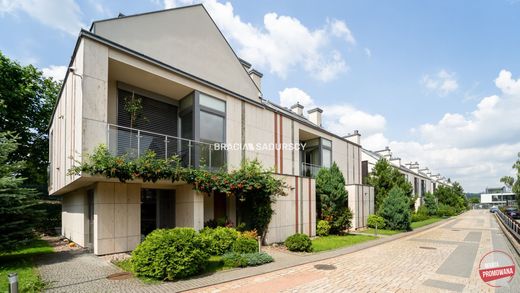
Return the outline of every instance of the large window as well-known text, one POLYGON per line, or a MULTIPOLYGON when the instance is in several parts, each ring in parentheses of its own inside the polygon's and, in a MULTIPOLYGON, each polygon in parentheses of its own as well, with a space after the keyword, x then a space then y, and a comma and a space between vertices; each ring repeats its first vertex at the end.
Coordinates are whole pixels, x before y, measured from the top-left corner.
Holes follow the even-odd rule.
POLYGON ((225 102, 216 98, 209 96, 199 92, 194 92, 180 101, 180 131, 183 138, 190 139, 202 142, 193 144, 185 141, 182 148, 184 153, 188 153, 190 166, 192 163, 215 168, 222 167, 225 163, 225 152, 221 150, 215 151, 212 146, 216 143, 221 143, 225 142, 225 128, 226 106, 225 102))

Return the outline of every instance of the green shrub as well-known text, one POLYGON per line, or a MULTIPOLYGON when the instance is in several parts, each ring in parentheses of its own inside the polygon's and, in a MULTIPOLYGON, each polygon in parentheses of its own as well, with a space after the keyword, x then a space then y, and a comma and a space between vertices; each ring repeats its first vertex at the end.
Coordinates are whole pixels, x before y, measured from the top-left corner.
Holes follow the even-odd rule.
POLYGON ((286 239, 284 243, 288 250, 293 251, 304 252, 308 252, 312 251, 312 243, 308 235, 299 233, 290 236, 286 239))
POLYGON ((239 236, 239 232, 233 228, 223 227, 218 227, 214 229, 207 227, 201 230, 201 234, 206 243, 208 252, 212 255, 221 255, 232 250, 233 245, 239 236))
POLYGON ((427 192, 424 198, 424 205, 426 208, 429 216, 433 216, 437 214, 438 204, 437 205, 437 200, 433 194, 429 192, 427 192))
POLYGON ((246 267, 247 265, 247 261, 243 258, 241 254, 232 252, 228 252, 230 253, 227 253, 222 256, 222 260, 225 266, 228 267, 246 267))
POLYGON ((457 214, 457 210, 453 207, 442 203, 438 205, 437 215, 441 217, 448 217, 453 216, 457 214))
POLYGON ((409 198, 405 194, 405 192, 400 187, 395 187, 390 190, 387 197, 383 201, 382 206, 380 210, 380 215, 384 218, 385 222, 385 228, 392 230, 411 230, 411 217, 409 205, 409 198))
POLYGON ((247 237, 241 236, 237 238, 232 247, 233 252, 238 253, 253 253, 258 251, 258 243, 256 239, 249 238, 247 237))
POLYGON ((331 228, 331 226, 328 221, 324 220, 320 220, 317 225, 316 232, 318 236, 328 236, 331 228))
POLYGON ((232 253, 227 253, 222 256, 222 259, 226 267, 239 267, 256 266, 261 265, 267 263, 273 262, 273 258, 268 254, 263 252, 247 253, 242 254, 231 252, 232 253))
POLYGON ((209 256, 206 250, 206 247, 201 235, 191 228, 176 228, 172 229, 158 229, 149 234, 137 247, 132 254, 132 269, 137 275, 156 279, 172 280, 194 275, 202 271, 209 256))
POLYGON ((412 214, 412 222, 424 221, 430 218, 427 207, 425 205, 421 205, 417 210, 417 211, 412 214))
POLYGON ((246 260, 247 266, 256 266, 272 262, 274 261, 272 257, 268 254, 264 252, 254 252, 256 253, 251 253, 243 254, 242 257, 246 260))
POLYGON ((368 227, 372 228, 376 228, 376 224, 378 229, 383 229, 385 225, 385 221, 384 218, 378 215, 372 214, 373 215, 369 215, 368 218, 367 223, 368 227))
POLYGON ((411 222, 418 222, 423 221, 429 219, 429 217, 422 214, 413 213, 411 217, 411 222))

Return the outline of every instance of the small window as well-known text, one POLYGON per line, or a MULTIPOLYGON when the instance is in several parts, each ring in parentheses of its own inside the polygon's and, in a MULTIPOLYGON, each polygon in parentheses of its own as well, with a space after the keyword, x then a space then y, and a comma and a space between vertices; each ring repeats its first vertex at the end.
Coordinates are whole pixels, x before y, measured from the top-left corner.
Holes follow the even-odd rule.
POLYGON ((322 145, 325 147, 331 148, 332 146, 332 142, 330 140, 322 138, 322 145))
POLYGON ((226 107, 225 102, 215 98, 200 93, 199 98, 199 102, 201 106, 209 108, 217 111, 224 112, 226 111, 226 107))

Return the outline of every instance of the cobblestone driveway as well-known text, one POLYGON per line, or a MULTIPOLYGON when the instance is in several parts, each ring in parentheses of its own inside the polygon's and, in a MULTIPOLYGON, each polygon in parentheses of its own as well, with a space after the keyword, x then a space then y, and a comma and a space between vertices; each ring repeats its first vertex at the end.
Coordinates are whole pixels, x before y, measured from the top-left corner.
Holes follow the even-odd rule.
MULTIPOLYGON (((483 283, 478 276, 477 267, 481 256, 494 249, 498 249, 510 252, 505 239, 491 214, 486 211, 471 211, 465 214, 436 227, 395 240, 382 239, 362 244, 369 246, 376 242, 385 243, 358 251, 359 247, 301 257, 274 256, 277 262, 262 266, 218 273, 201 278, 150 285, 144 284, 135 278, 115 281, 105 279, 109 275, 120 271, 115 266, 91 254, 58 254, 48 255, 41 262, 39 269, 44 280, 51 282, 48 291, 53 292, 174 292, 235 279, 241 279, 199 289, 192 292, 398 292, 494 292, 494 289, 483 283), (296 262, 311 262, 303 265, 285 268, 296 262)), ((496 292, 520 292, 520 278, 517 274, 510 288, 500 288, 496 292)))
MULTIPOLYGON (((479 259, 486 253, 495 249, 503 250, 512 254, 495 220, 489 212, 474 210, 460 216, 455 220, 415 235, 346 255, 323 261, 316 262, 257 276, 200 289, 192 292, 395 292, 495 292, 494 288, 490 287, 481 281, 477 271, 479 259)), ((499 288, 496 292, 520 292, 520 277, 518 271, 509 288, 499 288)))

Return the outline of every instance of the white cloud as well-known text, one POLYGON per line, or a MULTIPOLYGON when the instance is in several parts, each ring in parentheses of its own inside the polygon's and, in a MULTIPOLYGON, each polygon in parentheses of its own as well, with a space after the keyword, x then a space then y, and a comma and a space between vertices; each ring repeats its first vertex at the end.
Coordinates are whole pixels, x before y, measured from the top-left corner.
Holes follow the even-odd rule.
POLYGON ((181 6, 189 5, 193 4, 197 2, 201 2, 202 1, 184 0, 164 0, 163 3, 164 8, 166 9, 173 8, 181 6))
MULTIPOLYGON (((358 130, 362 133, 360 134, 369 136, 383 132, 386 124, 386 120, 382 115, 376 114, 371 114, 360 110, 350 105, 344 104, 334 104, 332 105, 318 106, 323 109, 323 124, 325 128, 339 135, 346 135, 353 132, 353 130, 358 130)), ((280 104, 285 107, 290 107, 298 102, 304 106, 304 112, 317 106, 312 97, 302 90, 298 88, 287 88, 279 92, 280 104)), ((374 137, 372 139, 374 140, 378 137, 374 137)))
POLYGON ((0 14, 17 14, 20 10, 41 23, 52 28, 57 29, 72 35, 77 35, 82 27, 84 26, 80 19, 81 17, 81 11, 77 3, 73 0, 54 0, 50 1, 40 0, 0 0, 0 14))
POLYGON ((445 175, 461 182, 466 190, 476 192, 481 191, 487 186, 500 186, 499 178, 512 173, 511 166, 516 159, 516 155, 520 150, 520 119, 520 79, 514 79, 512 73, 503 69, 495 80, 495 84, 499 91, 498 94, 482 98, 471 113, 446 113, 438 122, 425 124, 417 128, 415 132, 419 137, 419 141, 391 141, 389 144, 394 154, 411 161, 419 161, 424 166, 439 170, 445 175))
POLYGON ((501 95, 494 95, 482 98, 476 106, 475 110, 467 114, 461 113, 447 113, 436 123, 430 123, 422 125, 417 129, 423 141, 430 141, 440 145, 460 147, 496 145, 502 143, 517 143, 520 136, 520 102, 520 79, 516 80, 513 79, 510 71, 502 70, 495 81, 495 85, 501 91, 501 95))
POLYGON ((355 45, 356 41, 352 33, 344 21, 333 19, 330 23, 330 29, 332 34, 337 37, 345 39, 346 42, 350 44, 355 45))
POLYGON ((455 73, 451 72, 451 73, 443 69, 439 71, 435 76, 428 75, 424 75, 421 82, 427 89, 438 93, 439 95, 444 96, 457 90, 459 86, 455 76, 455 73))
POLYGON ((48 67, 42 69, 43 75, 46 77, 50 77, 54 79, 56 81, 63 80, 65 76, 65 74, 67 70, 67 66, 62 66, 52 65, 48 67))
POLYGON ((290 107, 296 104, 296 103, 300 103, 304 108, 308 110, 315 107, 313 99, 305 92, 298 88, 286 88, 283 90, 278 92, 280 100, 280 105, 284 107, 290 107))
POLYGON ((355 44, 355 39, 344 21, 338 20, 327 20, 321 27, 313 29, 307 27, 294 17, 282 15, 272 12, 265 14, 263 18, 263 26, 256 26, 248 22, 243 21, 239 15, 235 14, 233 6, 230 2, 222 3, 215 0, 196 1, 166 0, 163 6, 168 8, 177 6, 202 2, 227 39, 236 45, 238 55, 255 66, 277 75, 282 78, 286 78, 291 71, 302 70, 315 79, 326 82, 336 78, 348 69, 347 65, 341 52, 331 47, 331 39, 343 39, 351 45, 355 44))

